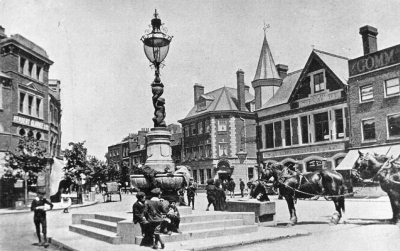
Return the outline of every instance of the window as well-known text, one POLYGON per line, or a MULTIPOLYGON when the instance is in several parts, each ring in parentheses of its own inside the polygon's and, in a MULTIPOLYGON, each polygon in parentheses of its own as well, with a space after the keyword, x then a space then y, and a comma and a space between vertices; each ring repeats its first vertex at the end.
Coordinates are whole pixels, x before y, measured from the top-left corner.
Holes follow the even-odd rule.
POLYGON ((189 126, 186 126, 185 129, 185 137, 189 137, 189 126))
POLYGON ((281 121, 277 121, 279 122, 274 122, 274 126, 275 142, 275 147, 281 147, 282 145, 282 137, 281 135, 282 125, 281 121))
POLYGON ((323 112, 325 113, 314 114, 315 128, 315 139, 318 143, 318 141, 322 141, 329 140, 329 127, 328 114, 327 112, 323 112))
POLYGON ((42 68, 38 66, 36 68, 36 79, 39 81, 43 81, 42 78, 42 68))
POLYGON ((207 145, 205 145, 205 157, 211 157, 211 145, 209 144, 207 145))
POLYGON ((193 170, 193 176, 194 182, 198 183, 198 181, 197 170, 193 170))
POLYGON ((248 179, 251 180, 254 176, 254 168, 253 167, 249 167, 248 170, 248 179))
POLYGON ((291 119, 292 131, 292 144, 295 145, 299 144, 298 126, 298 120, 297 118, 293 118, 291 119))
POLYGON ((198 122, 198 134, 203 134, 203 123, 202 122, 198 122))
POLYGON ((34 64, 32 62, 28 62, 30 63, 27 65, 29 65, 28 72, 29 76, 32 77, 34 76, 32 75, 33 73, 34 64))
POLYGON ((290 120, 286 120, 284 121, 284 125, 286 144, 284 145, 288 146, 291 146, 292 142, 291 144, 291 133, 290 120))
POLYGON ((204 156, 204 148, 201 144, 201 146, 199 146, 199 158, 203 158, 204 156))
POLYGON ((307 116, 304 116, 300 118, 301 120, 301 127, 302 143, 305 144, 309 142, 308 137, 308 121, 307 116))
POLYGON ((369 140, 373 140, 376 138, 375 131, 375 123, 374 119, 369 119, 362 121, 363 141, 369 140))
POLYGON ((322 161, 320 160, 312 160, 306 163, 307 167, 307 172, 313 172, 318 170, 322 170, 322 161))
POLYGON ((206 169, 207 171, 207 179, 211 179, 211 169, 206 169))
POLYGON ((25 93, 20 92, 22 93, 20 93, 19 108, 19 112, 24 112, 24 105, 25 93))
POLYGON ((211 131, 210 120, 206 120, 205 123, 205 133, 210 133, 211 131))
POLYGON ((343 114, 343 110, 341 109, 340 109, 333 111, 335 112, 336 130, 336 137, 337 139, 344 138, 344 131, 343 114))
POLYGON ((29 94, 28 99, 28 114, 31 115, 32 115, 32 110, 33 100, 33 96, 30 96, 29 94))
POLYGON ((397 95, 400 93, 399 82, 399 78, 395 78, 395 79, 386 80, 385 83, 385 92, 386 96, 390 96, 397 95))
POLYGON ((19 73, 23 73, 22 74, 24 73, 24 70, 26 59, 25 59, 21 57, 20 58, 19 73))
POLYGON ((197 103, 197 107, 198 111, 202 111, 206 109, 206 100, 203 100, 197 103))
POLYGON ((255 110, 255 103, 250 103, 250 112, 254 112, 255 110))
POLYGON ((191 135, 196 135, 197 133, 197 129, 195 124, 191 124, 191 135))
POLYGON ((25 136, 26 133, 24 129, 20 129, 19 132, 20 137, 21 136, 25 136))
POLYGON ((226 131, 227 129, 227 120, 220 119, 222 120, 218 120, 218 131, 226 131))
POLYGON ((324 76, 323 72, 319 73, 318 73, 314 75, 314 93, 320 92, 324 90, 325 89, 324 86, 324 76))
POLYGON ((40 112, 41 108, 40 110, 41 103, 41 99, 37 98, 36 99, 36 116, 39 117, 40 117, 40 112))
POLYGON ((200 169, 199 171, 200 177, 200 184, 205 184, 204 173, 204 169, 200 169))
POLYGON ((273 148, 274 146, 274 137, 273 139, 274 135, 273 125, 271 122, 270 124, 266 124, 265 126, 266 138, 266 148, 273 148))
POLYGON ((388 116, 388 129, 389 137, 399 137, 400 135, 400 114, 398 114, 394 115, 388 116))
POLYGON ((361 102, 363 102, 373 100, 373 88, 371 83, 370 85, 368 85, 360 87, 360 92, 361 102))
POLYGON ((220 143, 219 144, 219 156, 222 157, 226 157, 227 155, 227 150, 228 144, 226 142, 222 142, 220 143))

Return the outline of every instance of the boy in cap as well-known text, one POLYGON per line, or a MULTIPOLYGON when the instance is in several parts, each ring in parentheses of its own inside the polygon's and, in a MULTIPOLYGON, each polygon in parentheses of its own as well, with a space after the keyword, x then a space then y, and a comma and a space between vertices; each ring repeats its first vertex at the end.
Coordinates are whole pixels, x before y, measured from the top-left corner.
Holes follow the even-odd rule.
POLYGON ((159 188, 155 188, 151 190, 152 198, 145 203, 144 215, 145 214, 149 222, 152 226, 154 238, 154 242, 153 249, 158 249, 158 241, 161 245, 161 249, 165 249, 165 243, 161 240, 160 235, 165 227, 165 216, 167 213, 168 208, 167 207, 160 198, 161 194, 161 190, 159 188))
POLYGON ((190 178, 189 184, 187 190, 187 194, 188 204, 189 208, 192 203, 192 210, 194 210, 194 202, 195 198, 196 188, 194 185, 193 180, 193 178, 190 178))
POLYGON ((176 201, 173 199, 171 199, 169 203, 170 203, 169 208, 167 215, 167 217, 170 221, 168 225, 168 230, 173 231, 171 232, 181 233, 179 234, 183 233, 179 230, 180 219, 180 216, 178 208, 176 206, 176 201))
POLYGON ((142 236, 144 237, 143 241, 141 245, 151 245, 148 243, 152 243, 152 239, 151 234, 149 231, 149 223, 146 218, 144 213, 145 207, 145 193, 139 191, 136 195, 137 200, 133 205, 132 209, 133 213, 133 220, 134 224, 135 224, 139 223, 142 231, 142 236))
POLYGON ((45 204, 51 205, 50 206, 50 211, 53 207, 53 204, 45 199, 44 196, 45 193, 44 190, 39 190, 37 193, 38 197, 33 200, 31 206, 31 211, 34 211, 34 223, 36 228, 36 232, 39 242, 39 246, 48 246, 47 239, 47 226, 46 213, 45 204), (44 239, 44 242, 41 241, 40 228, 40 223, 42 226, 42 231, 44 239))

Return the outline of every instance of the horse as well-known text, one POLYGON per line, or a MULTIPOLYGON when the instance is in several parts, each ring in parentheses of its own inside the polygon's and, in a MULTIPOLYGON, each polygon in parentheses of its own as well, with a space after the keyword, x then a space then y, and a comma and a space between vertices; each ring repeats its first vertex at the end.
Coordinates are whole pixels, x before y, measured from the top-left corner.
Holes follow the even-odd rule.
POLYGON ((280 193, 285 199, 287 203, 290 215, 290 220, 288 225, 292 226, 296 224, 298 219, 297 218, 295 206, 295 200, 298 198, 311 198, 317 195, 322 196, 331 197, 334 203, 336 210, 330 221, 330 225, 336 225, 340 220, 345 209, 345 195, 347 191, 342 175, 335 171, 323 170, 301 174, 286 167, 282 163, 277 162, 265 170, 263 174, 265 180, 274 177, 274 186, 279 189, 280 193))
POLYGON ((400 155, 395 159, 391 156, 382 155, 374 153, 375 154, 367 153, 363 153, 359 150, 359 156, 355 163, 353 167, 360 175, 363 180, 372 179, 372 181, 378 180, 383 191, 387 193, 391 204, 393 214, 392 219, 389 221, 394 224, 400 225, 400 165, 399 158, 400 160, 400 155))
POLYGON ((248 183, 248 187, 250 191, 249 194, 250 198, 252 198, 256 199, 260 201, 270 201, 270 200, 267 193, 267 186, 266 181, 262 180, 256 180, 258 181, 250 182, 248 183))

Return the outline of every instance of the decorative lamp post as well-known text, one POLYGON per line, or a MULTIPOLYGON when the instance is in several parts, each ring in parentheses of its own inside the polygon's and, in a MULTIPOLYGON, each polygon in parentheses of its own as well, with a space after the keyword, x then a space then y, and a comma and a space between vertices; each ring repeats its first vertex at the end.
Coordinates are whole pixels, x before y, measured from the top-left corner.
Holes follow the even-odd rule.
POLYGON ((161 31, 161 27, 165 33, 167 30, 163 25, 161 21, 158 17, 157 9, 155 11, 154 17, 151 21, 152 31, 150 32, 146 32, 147 34, 142 36, 141 40, 144 45, 144 51, 146 56, 155 69, 155 78, 153 83, 151 84, 153 96, 152 97, 153 105, 155 110, 153 119, 154 127, 166 127, 165 120, 165 99, 161 97, 163 93, 164 86, 161 81, 159 72, 160 66, 164 60, 168 53, 170 43, 173 37, 167 35, 161 31))
POLYGON ((236 153, 237 156, 241 164, 243 164, 246 159, 247 155, 247 152, 242 150, 241 148, 240 151, 236 153))

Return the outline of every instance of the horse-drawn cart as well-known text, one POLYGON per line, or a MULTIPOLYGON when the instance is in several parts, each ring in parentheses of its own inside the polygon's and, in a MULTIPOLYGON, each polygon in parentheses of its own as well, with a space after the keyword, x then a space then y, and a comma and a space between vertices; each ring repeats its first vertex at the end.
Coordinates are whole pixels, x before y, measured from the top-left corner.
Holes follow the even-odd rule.
POLYGON ((120 201, 122 201, 121 193, 118 187, 118 183, 116 182, 110 182, 105 184, 107 185, 106 190, 106 191, 103 192, 103 198, 104 202, 108 202, 111 201, 111 197, 114 193, 115 194, 119 195, 120 201))

